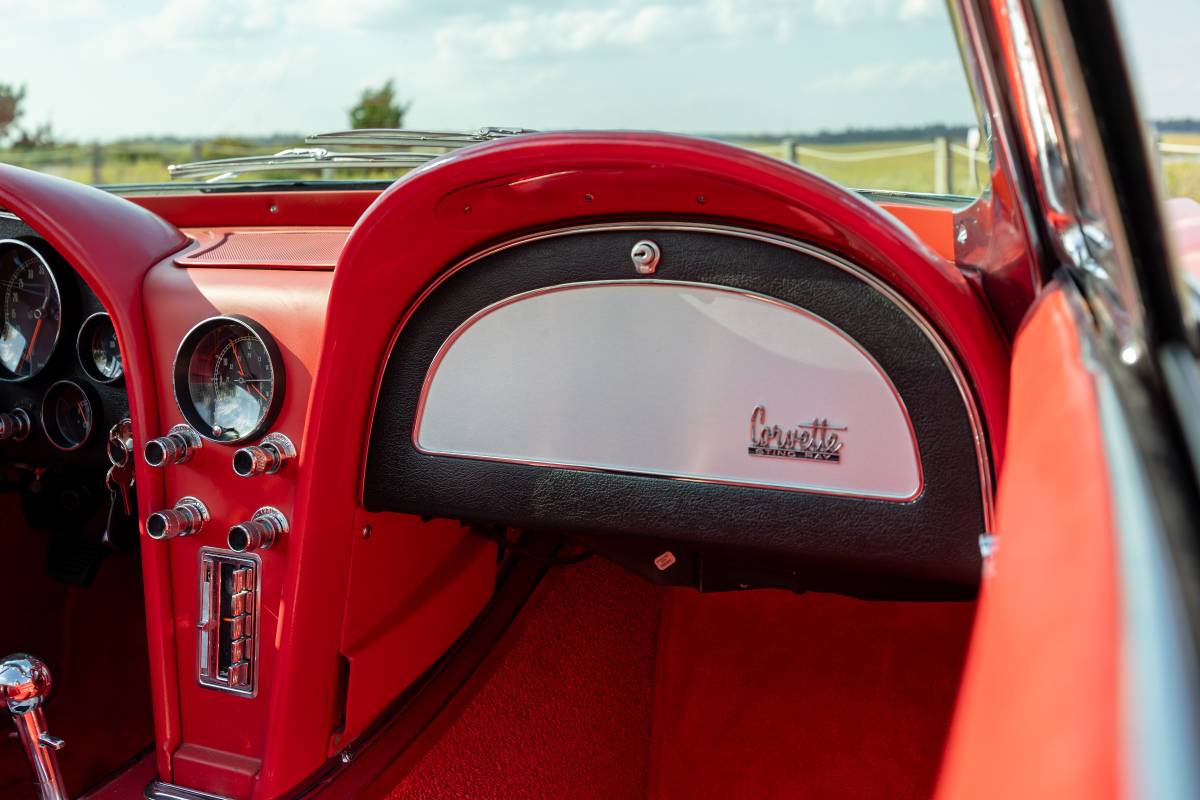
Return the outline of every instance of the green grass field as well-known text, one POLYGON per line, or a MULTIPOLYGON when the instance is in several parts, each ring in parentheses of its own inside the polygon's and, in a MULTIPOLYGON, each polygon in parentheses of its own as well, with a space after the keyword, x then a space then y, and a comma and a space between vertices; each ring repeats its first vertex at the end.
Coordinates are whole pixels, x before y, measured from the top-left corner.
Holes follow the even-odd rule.
MULTIPOLYGON (((1189 197, 1200 202, 1200 155, 1189 161, 1170 161, 1164 164, 1164 189, 1167 197, 1189 197)), ((1165 143, 1200 145, 1200 134, 1170 134, 1163 137, 1165 143)))
MULTIPOLYGON (((227 140, 214 140, 197 145, 117 144, 102 146, 98 153, 90 146, 68 146, 38 151, 0 150, 0 161, 36 169, 85 183, 122 184, 167 182, 166 165, 194 160, 259 154, 289 147, 303 146, 301 142, 280 142, 268 147, 250 146, 227 140)), ((930 147, 922 152, 859 160, 843 160, 861 152, 912 149, 930 142, 869 142, 834 145, 803 145, 808 149, 833 158, 825 158, 802 149, 796 163, 843 185, 854 188, 922 192, 934 192, 934 158, 930 147)), ((1163 181, 1167 197, 1185 196, 1200 200, 1200 158, 1191 160, 1174 159, 1164 162, 1163 181)), ((981 163, 972 182, 967 157, 960 141, 951 158, 950 187, 952 193, 974 196, 983 191, 987 166, 981 163)), ((338 179, 387 178, 401 175, 402 171, 341 171, 334 173, 338 179)), ((247 178, 318 178, 321 173, 311 172, 246 174, 247 178)), ((745 146, 778 157, 783 156, 781 145, 745 141, 745 146)), ((1164 142, 1200 145, 1200 135, 1166 135, 1164 142)))
MULTIPOLYGON (((931 145, 930 141, 892 141, 888 142, 866 142, 851 144, 825 144, 801 145, 803 149, 796 159, 797 164, 842 185, 853 188, 930 193, 935 192, 935 168, 932 147, 925 152, 851 161, 841 161, 824 158, 803 151, 817 151, 834 156, 851 156, 857 153, 912 149, 924 145, 931 145)), ((973 182, 967 156, 961 152, 953 152, 951 157, 950 182, 950 193, 977 197, 983 190, 987 177, 986 162, 980 162, 973 182)), ((779 158, 784 156, 781 145, 762 145, 750 143, 751 148, 779 158)), ((953 142, 959 147, 965 148, 965 142, 953 142)))

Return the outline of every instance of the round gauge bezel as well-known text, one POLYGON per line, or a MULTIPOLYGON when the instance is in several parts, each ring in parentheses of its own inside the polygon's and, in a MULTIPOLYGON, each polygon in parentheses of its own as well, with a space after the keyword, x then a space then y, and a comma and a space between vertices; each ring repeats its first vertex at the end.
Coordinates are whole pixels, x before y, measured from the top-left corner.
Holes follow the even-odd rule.
POLYGON ((242 315, 221 315, 208 318, 196 324, 183 337, 177 349, 172 370, 173 392, 178 409, 189 426, 205 440, 220 444, 234 445, 260 437, 276 419, 282 405, 286 384, 286 378, 280 349, 274 339, 264 326, 252 319, 242 315), (191 399, 188 379, 192 358, 199 342, 214 326, 231 323, 241 327, 260 342, 268 355, 272 371, 272 397, 266 412, 254 429, 241 435, 235 439, 223 439, 212 436, 211 430, 200 417, 191 399))
POLYGON ((106 385, 115 385, 124 380, 124 357, 120 350, 118 336, 118 348, 121 361, 121 372, 113 378, 107 378, 100 373, 91 354, 90 339, 96 325, 100 323, 101 318, 107 320, 115 335, 116 327, 109 313, 101 311, 89 315, 82 323, 76 338, 76 355, 79 366, 88 378, 98 383, 106 385))
POLYGON ((0 240, 0 248, 9 245, 16 245, 32 253, 42 264, 50 278, 52 288, 57 299, 60 315, 59 324, 55 332, 50 351, 50 358, 37 370, 23 376, 10 376, 10 371, 0 364, 0 382, 13 383, 22 383, 30 380, 41 374, 50 364, 54 359, 65 323, 65 311, 63 294, 54 268, 47 257, 31 244, 20 239, 6 238, 0 240))
POLYGON ((79 450, 91 441, 97 426, 97 415, 101 412, 97 394, 86 385, 74 380, 64 379, 52 383, 43 394, 40 408, 39 421, 44 434, 52 446, 63 452, 73 452, 79 450), (88 403, 90 411, 90 421, 87 432, 79 442, 71 446, 67 446, 61 443, 55 432, 59 431, 57 421, 52 428, 48 421, 48 412, 47 403, 56 392, 63 386, 70 386, 78 389, 88 403))

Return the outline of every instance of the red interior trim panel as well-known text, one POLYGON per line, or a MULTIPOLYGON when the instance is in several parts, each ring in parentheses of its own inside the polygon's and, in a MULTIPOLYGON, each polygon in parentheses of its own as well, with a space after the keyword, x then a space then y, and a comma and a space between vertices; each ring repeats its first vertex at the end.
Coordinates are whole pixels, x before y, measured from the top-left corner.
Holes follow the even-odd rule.
POLYGON ((1000 484, 996 546, 983 586, 961 694, 937 796, 940 800, 1026 797, 1119 798, 1126 765, 1123 756, 1120 675, 1121 624, 1113 507, 1093 377, 1087 368, 1067 289, 1055 289, 1044 296, 1018 338, 1014 352, 1012 412, 1022 425, 1013 428, 1000 484))

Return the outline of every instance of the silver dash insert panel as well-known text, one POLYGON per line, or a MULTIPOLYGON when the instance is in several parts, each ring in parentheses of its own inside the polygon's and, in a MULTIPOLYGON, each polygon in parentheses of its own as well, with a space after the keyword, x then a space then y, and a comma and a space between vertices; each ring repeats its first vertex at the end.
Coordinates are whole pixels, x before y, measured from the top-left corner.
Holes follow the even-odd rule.
POLYGON ((564 284, 517 295, 485 308, 463 323, 440 348, 425 379, 413 433, 415 447, 429 454, 853 496, 905 502, 920 496, 923 480, 916 437, 902 398, 876 361, 846 333, 813 313, 776 299, 730 287, 658 280, 631 280, 564 284))

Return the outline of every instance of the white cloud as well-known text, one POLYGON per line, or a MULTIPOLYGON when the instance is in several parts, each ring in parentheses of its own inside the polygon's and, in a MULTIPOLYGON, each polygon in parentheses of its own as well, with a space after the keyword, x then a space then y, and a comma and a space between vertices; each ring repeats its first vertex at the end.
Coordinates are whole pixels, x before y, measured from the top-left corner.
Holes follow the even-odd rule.
POLYGON ((490 19, 477 15, 461 16, 448 21, 436 31, 435 40, 440 51, 446 55, 466 53, 498 60, 509 60, 555 52, 578 52, 598 47, 635 47, 679 31, 680 27, 694 25, 694 12, 660 5, 651 5, 638 8, 616 6, 600 9, 567 9, 545 14, 523 6, 512 9, 503 17, 490 19))
POLYGON ((904 22, 930 19, 946 13, 944 3, 939 0, 813 0, 813 11, 816 17, 825 22, 836 25, 842 25, 874 19, 895 20, 904 22))
POLYGON ((154 47, 194 47, 209 44, 224 44, 249 37, 269 35, 280 31, 284 21, 286 5, 277 0, 171 0, 153 13, 135 20, 120 38, 124 42, 135 46, 154 47))
POLYGON ((468 13, 446 19, 433 34, 440 52, 447 57, 466 55, 508 61, 554 53, 577 53, 599 48, 630 50, 666 47, 672 42, 702 38, 732 38, 750 36, 784 39, 796 28, 797 4, 775 0, 707 0, 702 4, 663 2, 646 4, 621 0, 607 5, 547 10, 527 5, 512 6, 500 14, 468 13))
POLYGON ((100 18, 105 14, 106 8, 103 0, 57 0, 53 2, 32 3, 27 0, 0 0, 0 19, 4 20, 7 28, 16 29, 21 25, 42 22, 57 22, 66 20, 81 21, 100 18))
POLYGON ((939 60, 920 59, 907 63, 882 62, 860 65, 843 72, 822 76, 808 83, 810 89, 827 92, 862 92, 879 89, 898 89, 917 86, 939 86, 964 83, 964 78, 961 65, 951 60, 939 60))
POLYGON ((410 125, 461 128, 495 123, 545 127, 645 127, 669 130, 804 130, 864 123, 866 117, 882 125, 957 118, 970 106, 961 90, 927 91, 920 77, 941 80, 937 62, 957 55, 948 25, 925 24, 936 0, 198 0, 0 0, 1 19, 24 34, 6 43, 4 80, 29 85, 28 120, 50 120, 65 137, 89 138, 150 133, 192 134, 318 130, 343 126, 347 109, 362 89, 394 77, 402 97, 415 101, 410 125), (891 87, 869 109, 849 87, 891 87), (96 18, 75 25, 60 16, 63 10, 96 18), (882 14, 883 24, 844 24, 882 14), (865 57, 889 64, 861 64, 865 57))

